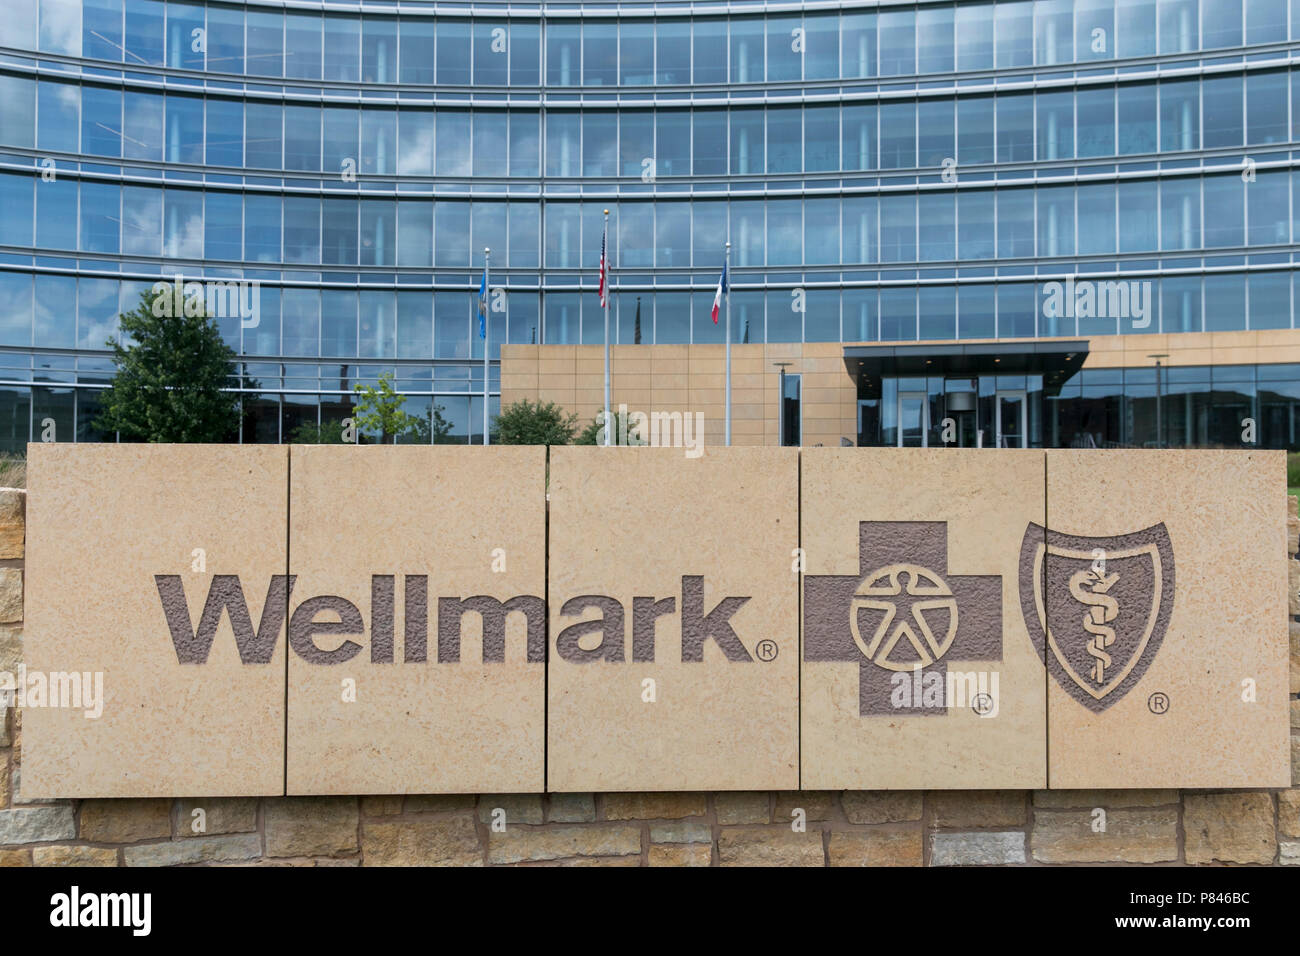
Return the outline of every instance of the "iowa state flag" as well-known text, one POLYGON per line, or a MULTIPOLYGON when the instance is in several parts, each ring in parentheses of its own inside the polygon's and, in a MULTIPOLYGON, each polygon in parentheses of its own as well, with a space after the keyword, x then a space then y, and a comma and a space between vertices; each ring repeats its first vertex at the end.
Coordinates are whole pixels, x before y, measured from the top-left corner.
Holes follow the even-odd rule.
POLYGON ((713 323, 717 324, 720 309, 723 297, 728 292, 727 283, 727 269, 725 264, 722 272, 713 303, 711 313, 713 323))

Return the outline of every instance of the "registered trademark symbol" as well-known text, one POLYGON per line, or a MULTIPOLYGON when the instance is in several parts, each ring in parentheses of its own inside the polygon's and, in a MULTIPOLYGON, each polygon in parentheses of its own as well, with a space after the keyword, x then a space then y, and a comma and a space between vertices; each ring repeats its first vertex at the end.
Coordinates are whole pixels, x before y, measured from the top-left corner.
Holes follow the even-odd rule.
POLYGON ((760 661, 769 662, 776 658, 778 654, 778 648, 776 643, 769 639, 764 639, 757 644, 756 649, 756 654, 760 661))
POLYGON ((971 700, 971 705, 976 714, 982 716, 992 711, 993 701, 991 695, 984 693, 978 693, 971 700))
POLYGON ((1164 692, 1155 692, 1148 698, 1148 707, 1151 713, 1159 715, 1167 712, 1170 705, 1169 697, 1164 692))

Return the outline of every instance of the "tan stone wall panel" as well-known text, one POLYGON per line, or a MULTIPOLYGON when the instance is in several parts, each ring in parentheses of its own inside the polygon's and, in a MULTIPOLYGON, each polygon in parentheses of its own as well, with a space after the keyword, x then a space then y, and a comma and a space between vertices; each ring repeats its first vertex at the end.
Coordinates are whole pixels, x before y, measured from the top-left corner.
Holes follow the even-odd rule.
MULTIPOLYGON (((322 635, 315 644, 329 651, 349 639, 363 646, 352 659, 335 664, 311 663, 294 653, 289 664, 288 792, 293 795, 540 791, 543 785, 544 663, 527 659, 525 615, 513 612, 506 617, 504 661, 484 661, 482 618, 472 611, 462 618, 458 661, 440 661, 439 597, 488 596, 504 602, 521 594, 544 598, 544 447, 369 446, 294 446, 292 450, 291 566, 297 577, 294 605, 317 594, 341 596, 360 610, 365 636, 322 635), (392 575, 391 620, 391 661, 376 661, 372 575, 392 575), (407 614, 419 600, 407 601, 408 576, 427 576, 425 618, 425 661, 408 663, 407 614), (342 680, 356 681, 356 702, 343 701, 342 680), (494 570, 494 561, 503 556, 505 571, 494 570)), ((320 620, 338 620, 331 612, 321 612, 320 620)))
MULTIPOLYGON (((802 786, 811 789, 1032 788, 1046 785, 1044 674, 1020 616, 1016 582, 1020 547, 1027 524, 1044 521, 1043 452, 1006 450, 804 448, 801 457, 801 543, 807 555, 804 595, 802 691, 802 786), (962 700, 925 697, 925 679, 910 670, 920 659, 899 627, 904 622, 934 657, 906 597, 867 597, 895 605, 897 618, 858 610, 853 595, 876 589, 877 571, 901 565, 931 571, 949 590, 957 609, 954 626, 950 606, 920 612, 943 652, 920 673, 940 674, 946 692, 947 675, 963 675, 962 700), (972 704, 981 692, 996 706, 983 717, 972 704), (866 648, 876 656, 868 658, 851 629, 855 612, 866 648), (886 628, 878 645, 870 642, 877 626, 886 628), (951 646, 941 644, 952 626, 951 646)), ((908 571, 886 579, 903 589, 937 587, 908 571)))
MULTIPOLYGON (((798 782, 797 574, 792 573, 792 551, 797 545, 797 457, 793 449, 711 449, 692 460, 677 448, 552 448, 551 454, 549 569, 550 615, 548 788, 555 791, 797 788, 798 782), (600 616, 593 609, 563 616, 565 600, 586 594, 613 597, 624 606, 623 636, 609 641, 623 660, 572 661, 557 650, 567 627, 600 616), (701 661, 683 661, 683 576, 703 577, 702 614, 713 614, 725 597, 748 597, 728 618, 746 660, 728 660, 718 639, 704 640, 701 661), (634 660, 634 597, 673 598, 674 611, 656 620, 653 662, 634 660), (775 641, 778 657, 766 662, 756 658, 759 641, 775 641), (656 680, 657 702, 642 702, 644 679, 656 680)), ((600 635, 588 634, 578 645, 588 650, 605 645, 600 635)))
POLYGON ((190 623, 197 625, 215 575, 238 575, 253 627, 259 627, 272 576, 286 574, 287 446, 107 444, 33 444, 28 446, 27 604, 24 649, 28 672, 102 672, 103 714, 87 720, 82 709, 24 707, 22 787, 24 798, 166 796, 195 793, 213 796, 282 794, 283 784, 285 657, 285 620, 272 620, 277 639, 266 663, 241 663, 229 614, 221 615, 204 663, 180 663, 154 575, 179 575, 190 623), (203 570, 195 572, 195 549, 202 549, 203 570))
POLYGON ((1049 650, 1049 665, 1061 658, 1073 664, 1074 677, 1061 665, 1048 684, 1051 788, 1259 787, 1288 785, 1286 549, 1285 455, 1279 451, 1106 451, 1049 450, 1047 454, 1048 548, 1047 622, 1061 656, 1049 650), (1076 598, 1068 567, 1086 571, 1088 560, 1063 558, 1054 566, 1051 533, 1098 538, 1134 537, 1116 541, 1090 541, 1107 554, 1106 575, 1117 575, 1109 593, 1117 601, 1116 616, 1108 617, 1089 579, 1080 579, 1089 607, 1076 598), (1098 680, 1080 649, 1088 645, 1083 623, 1095 604, 1105 620, 1095 626, 1115 632, 1098 680), (1152 570, 1153 552, 1161 557, 1161 582, 1152 570), (1247 681, 1253 681, 1255 702, 1243 700, 1247 681), (1124 676, 1128 661, 1140 661, 1124 676))

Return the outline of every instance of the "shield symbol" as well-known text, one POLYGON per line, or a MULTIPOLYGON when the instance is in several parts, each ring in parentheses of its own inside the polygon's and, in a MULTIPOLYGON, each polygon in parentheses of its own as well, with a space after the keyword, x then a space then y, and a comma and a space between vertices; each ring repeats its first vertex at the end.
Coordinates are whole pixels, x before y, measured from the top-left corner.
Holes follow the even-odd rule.
POLYGON ((1035 647, 1057 683, 1079 703, 1098 714, 1126 695, 1137 684, 1159 650, 1172 613, 1174 594, 1174 563, 1172 546, 1164 523, 1125 535, 1100 538, 1070 535, 1029 524, 1022 542, 1020 561, 1020 596, 1022 613, 1035 647))

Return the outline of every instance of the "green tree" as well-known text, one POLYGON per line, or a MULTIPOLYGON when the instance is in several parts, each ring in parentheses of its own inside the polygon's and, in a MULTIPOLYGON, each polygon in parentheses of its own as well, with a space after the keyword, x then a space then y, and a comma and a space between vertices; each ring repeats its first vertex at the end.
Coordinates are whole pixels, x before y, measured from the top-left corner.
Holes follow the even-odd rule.
MULTIPOLYGON (((628 425, 629 415, 614 411, 612 415, 615 430, 611 436, 611 445, 642 445, 646 443, 645 437, 639 434, 640 425, 628 425)), ((602 426, 603 412, 597 415, 584 429, 573 443, 577 445, 604 445, 604 440, 601 432, 602 426)))
POLYGON ((296 427, 289 436, 289 442, 296 444, 340 444, 345 443, 343 422, 339 421, 325 421, 319 424, 312 422, 305 422, 296 427))
POLYGON ((376 385, 355 384, 354 389, 359 398, 354 410, 354 417, 358 430, 378 436, 381 444, 396 444, 399 438, 419 439, 421 426, 425 423, 419 418, 404 411, 405 397, 396 391, 392 373, 381 374, 376 385))
POLYGON ((222 338, 217 327, 198 298, 186 298, 171 286, 164 290, 143 292, 137 309, 119 315, 121 341, 110 339, 106 343, 112 350, 116 372, 110 387, 100 394, 100 412, 93 424, 104 433, 118 432, 124 439, 154 442, 225 442, 237 440, 241 419, 240 394, 222 390, 242 378, 236 369, 236 354, 222 338))
POLYGON ((414 443, 429 444, 445 444, 452 443, 450 436, 452 424, 444 419, 441 413, 445 410, 444 406, 435 403, 430 406, 427 416, 423 418, 412 417, 414 423, 411 435, 414 443))
POLYGON ((564 410, 552 402, 535 404, 524 398, 501 410, 496 420, 496 443, 506 445, 563 445, 573 443, 576 428, 576 415, 565 415, 564 410))

